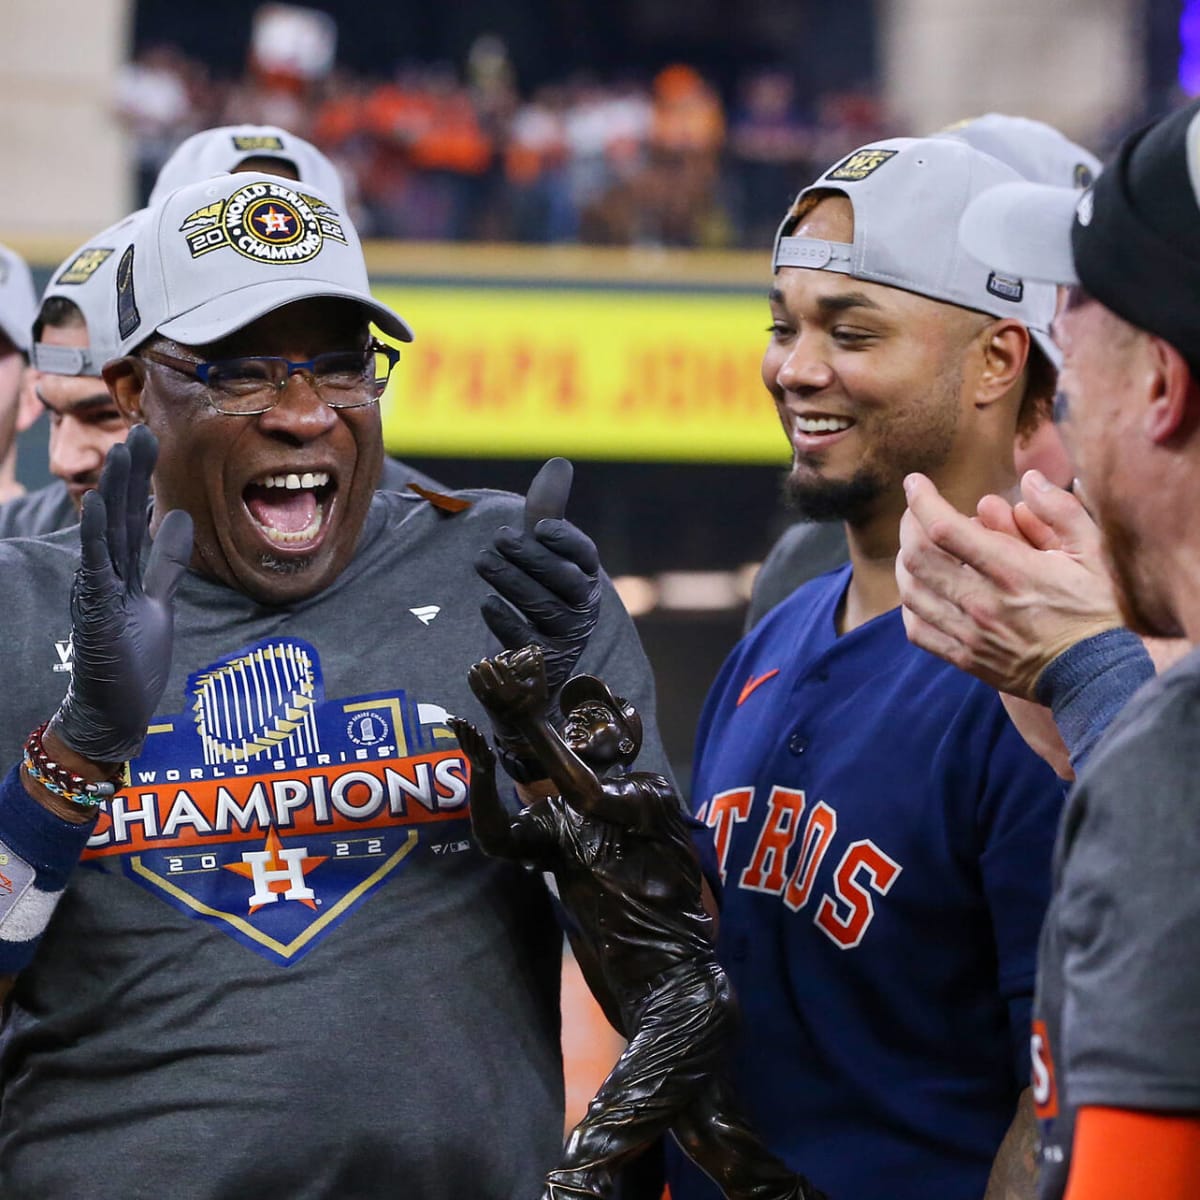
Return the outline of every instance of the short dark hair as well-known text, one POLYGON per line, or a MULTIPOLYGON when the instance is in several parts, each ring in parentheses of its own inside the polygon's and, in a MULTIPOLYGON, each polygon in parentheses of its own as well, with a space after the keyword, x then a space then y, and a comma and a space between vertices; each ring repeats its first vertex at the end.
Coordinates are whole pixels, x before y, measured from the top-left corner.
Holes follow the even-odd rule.
POLYGON ((33 327, 33 340, 40 341, 43 330, 48 327, 61 328, 86 326, 86 320, 80 308, 72 301, 64 297, 50 296, 42 304, 33 327))
POLYGON ((1016 433, 1018 437, 1029 437, 1045 421, 1051 418, 1053 401, 1057 388, 1057 368, 1039 344, 1031 339, 1029 355, 1026 366, 1026 385, 1018 413, 1016 433))

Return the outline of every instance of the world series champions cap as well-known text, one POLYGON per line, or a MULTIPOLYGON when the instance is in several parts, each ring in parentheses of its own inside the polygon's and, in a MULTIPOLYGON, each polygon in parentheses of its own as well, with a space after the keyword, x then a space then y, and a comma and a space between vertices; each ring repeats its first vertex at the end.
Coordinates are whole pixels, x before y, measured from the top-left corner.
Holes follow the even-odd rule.
POLYGON ((118 354, 129 353, 156 332, 187 345, 202 345, 224 338, 270 312, 296 301, 317 298, 339 298, 356 302, 380 329, 401 341, 413 341, 412 331, 402 317, 372 297, 359 238, 348 218, 316 190, 269 175, 242 173, 220 176, 178 189, 145 213, 136 224, 133 240, 121 250, 115 273, 118 354))
POLYGON ((969 202, 986 190, 1020 178, 1011 167, 955 138, 892 138, 862 147, 832 167, 799 194, 777 231, 772 267, 794 267, 833 271, 998 317, 1013 317, 1027 326, 1034 341, 1053 363, 1059 359, 1048 331, 1055 312, 1056 291, 1051 285, 1029 282, 1017 272, 1003 273, 982 265, 960 246, 956 231, 969 202), (854 243, 839 243, 794 235, 797 207, 811 192, 827 190, 847 195, 853 208, 854 243))
POLYGON ((32 328, 36 313, 37 300, 30 271, 24 259, 6 246, 0 245, 0 331, 23 353, 28 354, 30 345, 32 328))
POLYGON ((79 309, 87 328, 88 343, 86 347, 63 346, 34 341, 31 351, 31 362, 38 369, 49 374, 99 377, 104 363, 118 356, 115 274, 119 259, 119 252, 134 235, 136 223, 144 210, 140 210, 98 234, 76 250, 56 268, 42 297, 42 312, 48 300, 59 299, 70 301, 79 309))
POLYGON ((1027 183, 1006 185, 974 201, 962 218, 959 234, 967 250, 979 260, 1057 284, 1081 284, 1092 297, 1131 324, 1168 340, 1197 369, 1200 365, 1200 153, 1200 101, 1195 101, 1128 137, 1094 183, 1085 193, 1027 183))
POLYGON ((160 170, 147 204, 153 206, 179 187, 235 171, 248 160, 274 159, 292 165, 300 183, 315 188, 342 212, 346 207, 344 185, 337 169, 330 160, 308 141, 277 126, 238 125, 211 128, 192 135, 179 145, 160 170))
POLYGON ((1029 118, 996 113, 989 113, 959 122, 937 132, 935 137, 952 137, 966 142, 977 150, 991 155, 1015 170, 1023 178, 1033 182, 1081 189, 1090 185, 1101 172, 1101 161, 1084 147, 1072 141, 1051 125, 1029 118))

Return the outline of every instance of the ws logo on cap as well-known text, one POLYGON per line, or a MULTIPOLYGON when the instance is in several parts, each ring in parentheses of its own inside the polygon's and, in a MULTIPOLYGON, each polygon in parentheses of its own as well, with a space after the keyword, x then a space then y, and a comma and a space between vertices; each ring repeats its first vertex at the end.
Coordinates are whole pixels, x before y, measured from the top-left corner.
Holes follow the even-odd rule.
POLYGON ((115 251, 111 248, 92 247, 82 251, 64 268, 55 281, 55 285, 79 285, 85 283, 104 263, 115 251))
POLYGON ((257 182, 239 188, 226 200, 221 200, 189 215, 180 226, 180 232, 185 234, 191 256, 196 258, 223 247, 230 247, 243 256, 261 262, 290 264, 308 261, 320 253, 326 237, 346 245, 346 237, 335 210, 322 200, 301 194, 279 183, 257 182))
POLYGON ((883 149, 863 149, 856 152, 828 172, 824 178, 829 181, 861 182, 899 152, 895 150, 883 149))
POLYGON ((232 139, 233 149, 238 152, 259 151, 282 151, 284 147, 282 138, 276 135, 234 135, 232 139))

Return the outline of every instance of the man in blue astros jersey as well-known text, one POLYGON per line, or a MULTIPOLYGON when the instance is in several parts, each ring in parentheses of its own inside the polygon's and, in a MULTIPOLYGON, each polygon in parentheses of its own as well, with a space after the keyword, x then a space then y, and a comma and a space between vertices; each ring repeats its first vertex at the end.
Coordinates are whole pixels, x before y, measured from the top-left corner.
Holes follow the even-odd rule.
MULTIPOLYGON (((486 491, 424 496, 375 490, 383 453, 377 399, 398 354, 371 339, 369 321, 401 342, 413 337, 403 319, 370 298, 359 240, 343 213, 315 190, 255 173, 224 175, 171 192, 114 250, 116 355, 102 374, 132 430, 84 501, 79 530, 0 543, 6 687, 0 693, 0 762, 14 766, 0 784, 0 968, 9 1011, 0 1044, 0 1192, 21 1197, 339 1200, 407 1195, 427 1200, 534 1196, 561 1149, 563 1096, 558 1007, 561 937, 541 877, 484 857, 470 841, 465 758, 447 724, 450 714, 486 720, 467 685, 467 666, 509 642, 540 642, 556 689, 576 667, 617 680, 648 718, 645 756, 662 772, 648 664, 587 538, 562 518, 563 490, 527 501, 486 491)), ((515 740, 496 729, 509 769, 539 787, 515 740)))
MULTIPOLYGON (((957 138, 1013 167, 1024 179, 1058 186, 1083 188, 1089 185, 1102 168, 1098 158, 1044 122, 1005 114, 990 113, 951 125, 933 136, 957 138)), ((768 611, 803 583, 845 564, 848 554, 845 532, 840 522, 799 521, 789 526, 771 548, 755 578, 744 627, 748 633, 768 611)), ((1039 468, 1065 485, 1070 482, 1070 467, 1051 422, 1048 401, 1043 421, 1020 428, 1014 454, 1020 475, 1024 469, 1039 468)))
MULTIPOLYGON (((1038 932, 1047 902, 1051 851, 1064 791, 1053 773, 1021 740, 993 691, 906 641, 893 569, 907 474, 920 469, 965 513, 988 491, 1005 492, 1014 484, 1013 442, 1053 383, 1047 330, 1055 308, 1055 289, 990 271, 958 250, 957 221, 972 196, 1019 176, 997 160, 955 139, 893 139, 861 148, 800 193, 784 220, 773 252, 772 329, 762 372, 794 454, 788 489, 805 516, 844 521, 851 563, 803 586, 768 615, 729 657, 709 695, 698 733, 693 800, 712 832, 724 885, 718 952, 739 994, 743 1019, 730 1059, 735 1087, 768 1147, 835 1200, 973 1200, 1032 1196, 1034 1164, 1027 1050, 1038 932)), ((679 1155, 671 1156, 673 1200, 706 1200, 714 1194, 679 1155)))

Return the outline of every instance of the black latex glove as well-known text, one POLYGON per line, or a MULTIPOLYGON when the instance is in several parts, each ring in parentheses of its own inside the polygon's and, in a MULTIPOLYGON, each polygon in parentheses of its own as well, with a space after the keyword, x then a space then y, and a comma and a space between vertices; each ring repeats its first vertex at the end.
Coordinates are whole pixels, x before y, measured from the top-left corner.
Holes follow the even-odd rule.
POLYGON ((533 479, 526 496, 523 531, 518 532, 505 525, 496 531, 492 547, 479 553, 475 569, 499 594, 487 597, 481 608, 483 619, 505 649, 514 650, 531 643, 540 646, 544 654, 546 679, 553 697, 573 672, 598 619, 601 596, 598 553, 593 541, 563 517, 574 471, 567 459, 550 459, 533 479))
POLYGON ((189 563, 192 543, 191 515, 179 510, 166 513, 154 542, 142 580, 140 553, 147 530, 147 510, 150 482, 158 448, 156 439, 145 426, 134 426, 127 441, 109 450, 98 489, 84 496, 80 525, 81 559, 71 590, 72 675, 66 696, 51 723, 52 730, 71 749, 94 763, 121 763, 137 754, 163 694, 170 668, 173 637, 173 595, 189 563))

